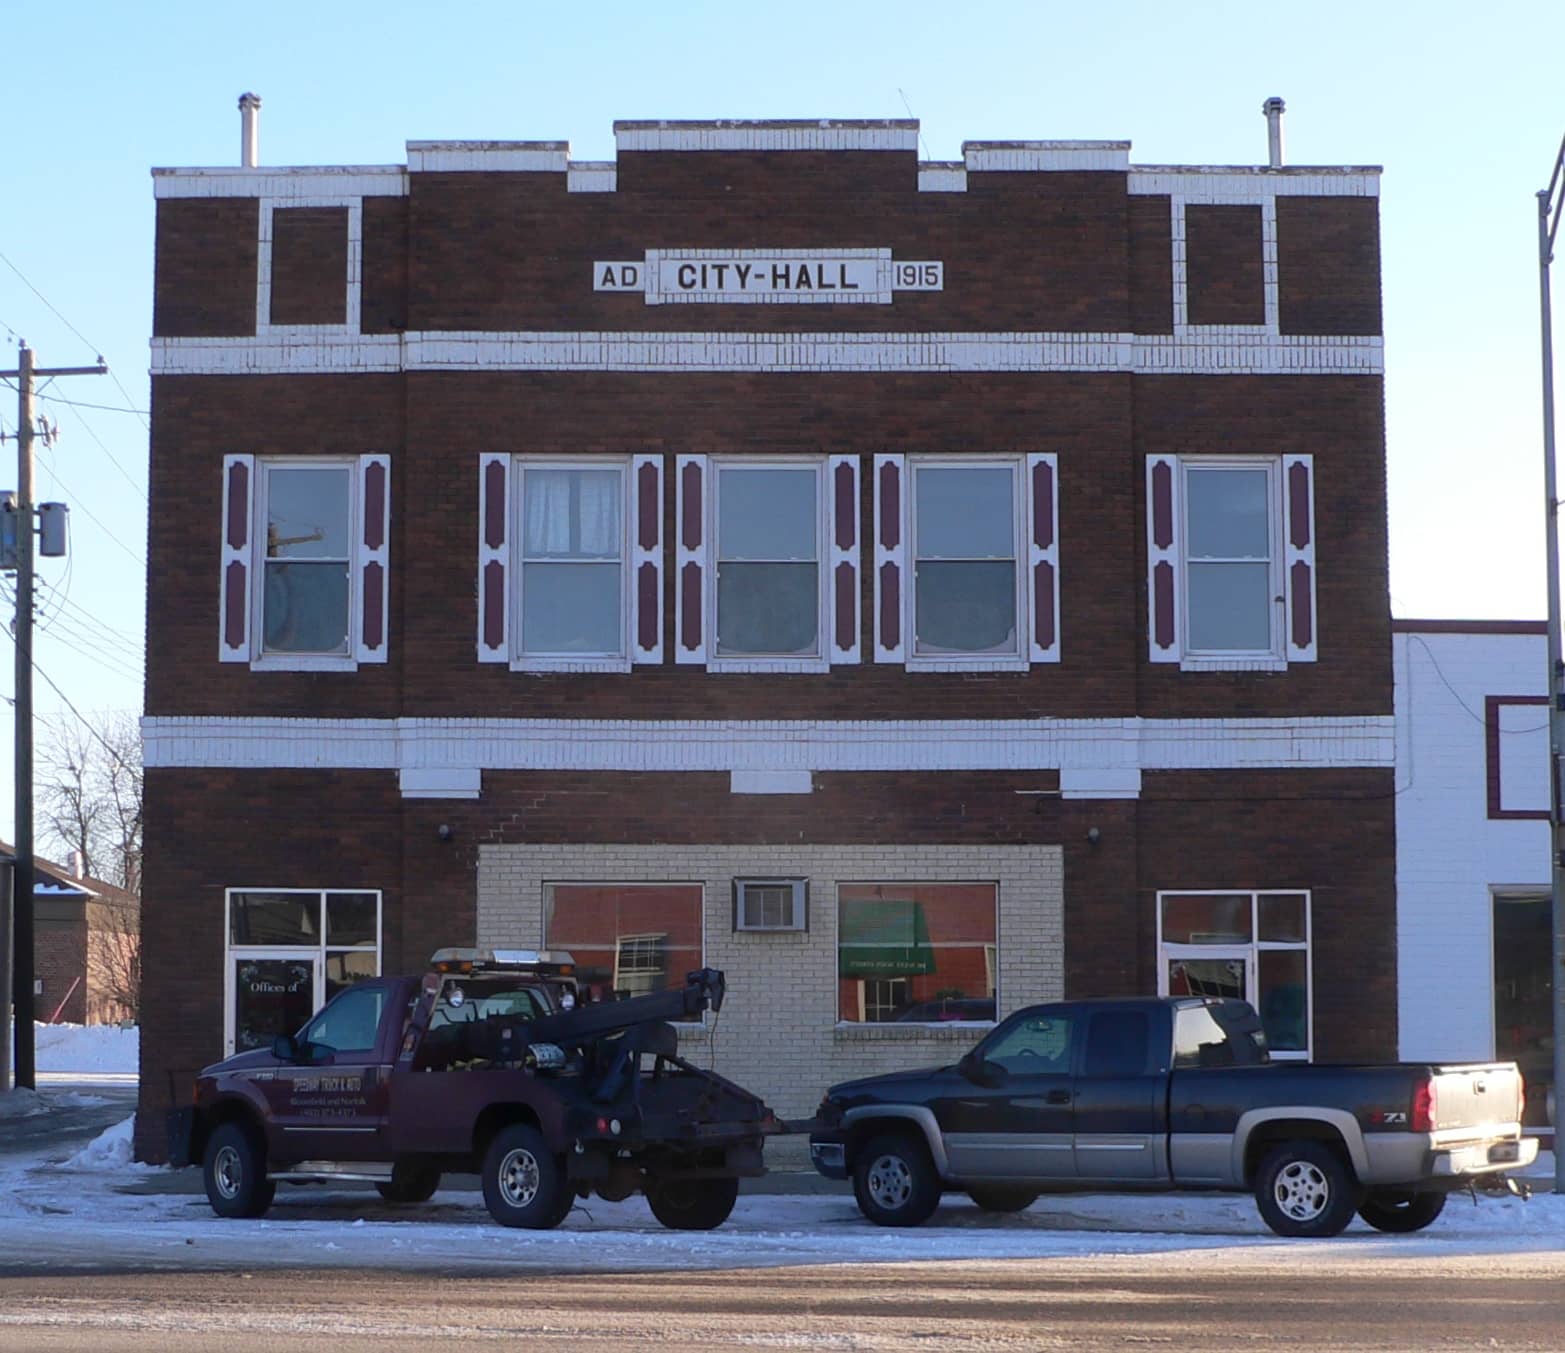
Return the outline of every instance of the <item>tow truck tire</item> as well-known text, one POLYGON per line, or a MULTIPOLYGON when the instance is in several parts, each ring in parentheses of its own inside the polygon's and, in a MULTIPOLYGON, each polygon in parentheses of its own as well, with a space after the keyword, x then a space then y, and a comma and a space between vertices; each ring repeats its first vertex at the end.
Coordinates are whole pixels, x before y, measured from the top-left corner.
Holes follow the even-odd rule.
POLYGON ((680 1230, 712 1230, 727 1221, 735 1205, 738 1193, 738 1178, 701 1178, 667 1181, 647 1180, 645 1191, 648 1203, 655 1218, 666 1228, 680 1230))
POLYGON ((489 1144, 482 1168, 482 1187, 486 1206, 493 1219, 503 1226, 530 1229, 553 1229, 566 1215, 561 1205, 569 1192, 560 1158, 549 1150, 541 1132, 526 1124, 513 1124, 500 1130, 489 1144))
POLYGON ((255 1132, 244 1124, 230 1121, 218 1127, 210 1136, 203 1157, 203 1179, 208 1200, 215 1213, 226 1218, 256 1218, 265 1214, 273 1202, 276 1184, 265 1177, 265 1157, 255 1132))
POLYGON ((1411 1192, 1392 1190, 1377 1190, 1370 1192, 1358 1211, 1359 1217, 1369 1225, 1383 1232, 1403 1234, 1424 1229, 1440 1216, 1446 1203, 1447 1195, 1443 1192, 1411 1192))
POLYGON ((1327 1238, 1339 1234, 1351 1220, 1364 1195, 1351 1170, 1338 1155, 1322 1143, 1311 1140, 1295 1140, 1278 1145, 1263 1160, 1255 1178, 1255 1196, 1262 1219, 1278 1235, 1301 1238, 1327 1238))
POLYGON ((969 1188, 969 1197, 980 1209, 997 1213, 1017 1213, 1031 1206, 1040 1195, 1034 1190, 991 1185, 969 1188))
POLYGON ((415 1204, 427 1201, 438 1189, 441 1179, 440 1171, 430 1166, 420 1165, 399 1161, 393 1166, 392 1178, 388 1181, 376 1183, 376 1189, 385 1201, 396 1204, 415 1204))
POLYGON ((922 1141, 906 1134, 892 1134, 872 1138, 856 1155, 853 1170, 854 1195, 863 1215, 878 1226, 907 1227, 920 1225, 932 1215, 939 1203, 941 1192, 940 1183, 927 1148, 922 1141))

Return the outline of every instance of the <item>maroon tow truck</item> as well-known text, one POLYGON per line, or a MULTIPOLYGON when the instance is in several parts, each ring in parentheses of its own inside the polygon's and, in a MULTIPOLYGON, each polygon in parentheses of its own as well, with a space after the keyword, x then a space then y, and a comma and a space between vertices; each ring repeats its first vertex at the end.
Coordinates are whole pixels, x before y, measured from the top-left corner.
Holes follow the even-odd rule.
POLYGON ((191 1103, 169 1115, 170 1161, 202 1164, 209 1203, 221 1217, 259 1217, 270 1207, 277 1183, 373 1182, 388 1202, 418 1203, 431 1197, 445 1172, 479 1173, 487 1209, 501 1225, 545 1230, 560 1224, 577 1198, 595 1195, 615 1202, 642 1190, 656 1219, 670 1228, 704 1230, 723 1224, 732 1211, 741 1177, 762 1175, 764 1137, 787 1129, 757 1096, 679 1056, 674 1024, 720 1010, 726 992, 723 973, 709 968, 691 972, 681 988, 607 1003, 580 1003, 573 960, 564 952, 450 949, 437 951, 427 975, 368 979, 340 992, 297 1033, 207 1067, 194 1083, 191 1103))

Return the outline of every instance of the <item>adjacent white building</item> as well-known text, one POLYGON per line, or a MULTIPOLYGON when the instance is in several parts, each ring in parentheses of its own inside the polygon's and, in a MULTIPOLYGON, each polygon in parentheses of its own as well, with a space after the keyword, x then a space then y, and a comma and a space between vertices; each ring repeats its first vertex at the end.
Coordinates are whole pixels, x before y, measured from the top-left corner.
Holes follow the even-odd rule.
POLYGON ((1544 622, 1395 620, 1394 625, 1399 1028, 1401 1057, 1408 1060, 1516 1058, 1529 1084, 1529 1121, 1541 1125, 1546 1084, 1551 1074, 1549 788, 1548 782, 1547 639, 1544 622))

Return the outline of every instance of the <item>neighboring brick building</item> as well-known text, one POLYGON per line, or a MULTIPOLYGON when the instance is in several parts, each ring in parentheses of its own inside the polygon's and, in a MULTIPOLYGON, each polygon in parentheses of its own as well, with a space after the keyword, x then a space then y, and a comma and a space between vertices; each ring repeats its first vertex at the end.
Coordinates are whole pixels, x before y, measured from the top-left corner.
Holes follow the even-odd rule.
POLYGON ((1552 927, 1548 775, 1547 628, 1545 622, 1395 620, 1394 655, 1397 725, 1397 856, 1400 1055, 1411 1060, 1516 1059, 1527 1077, 1527 1125, 1544 1127, 1548 1087, 1552 1082, 1552 927))
POLYGON ((730 1005, 688 1041, 793 1117, 843 1074, 954 1057, 998 1013, 1050 996, 1186 990, 1247 993, 1291 1056, 1382 1057, 1396 1053, 1393 750, 1376 169, 1132 167, 1127 142, 969 143, 960 164, 919 164, 915 122, 618 123, 616 162, 572 164, 562 143, 410 143, 406 168, 158 170, 146 760, 147 964, 139 1152, 154 1156, 171 1087, 200 1063, 269 1035, 355 974, 416 968, 441 944, 570 947, 603 993, 643 991, 703 961, 729 971, 730 1005))
MULTIPOLYGON (((35 859, 34 914, 35 1017, 40 1021, 85 1024, 115 1023, 136 1018, 140 976, 140 898, 112 884, 74 872, 42 859, 35 859)), ((13 848, 0 843, 0 861, 6 866, 2 886, 11 888, 13 848)))

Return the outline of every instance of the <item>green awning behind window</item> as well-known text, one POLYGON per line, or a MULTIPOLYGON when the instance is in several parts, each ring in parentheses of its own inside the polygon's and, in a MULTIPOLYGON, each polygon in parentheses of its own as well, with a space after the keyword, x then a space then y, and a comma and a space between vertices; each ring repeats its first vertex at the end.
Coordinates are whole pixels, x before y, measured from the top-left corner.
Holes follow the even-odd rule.
POLYGON ((877 899, 873 900, 845 900, 840 904, 839 975, 846 978, 901 977, 932 974, 936 968, 935 955, 929 940, 927 924, 921 903, 910 900, 877 899))

